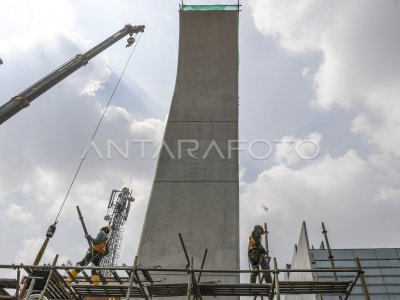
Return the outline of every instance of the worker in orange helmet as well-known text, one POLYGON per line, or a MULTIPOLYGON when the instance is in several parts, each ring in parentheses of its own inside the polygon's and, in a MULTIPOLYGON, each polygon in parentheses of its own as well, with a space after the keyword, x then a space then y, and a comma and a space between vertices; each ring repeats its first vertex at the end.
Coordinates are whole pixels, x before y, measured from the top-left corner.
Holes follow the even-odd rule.
MULTIPOLYGON (((251 267, 254 271, 262 269, 263 270, 269 270, 270 268, 265 255, 266 252, 264 248, 261 243, 262 235, 264 235, 266 232, 261 225, 256 225, 249 238, 248 256, 251 267)), ((262 277, 261 282, 265 279, 266 283, 272 283, 272 278, 271 273, 263 273, 262 277)), ((250 283, 256 283, 256 279, 259 272, 252 272, 250 276, 250 283)))
MULTIPOLYGON (((111 230, 108 225, 101 228, 99 233, 97 234, 96 238, 92 238, 89 234, 85 236, 92 246, 88 250, 84 258, 79 262, 77 262, 77 266, 85 266, 91 263, 95 266, 99 266, 102 258, 109 254, 108 240, 108 236, 111 230)), ((66 281, 69 285, 72 281, 71 275, 74 279, 78 275, 79 271, 74 269, 69 270, 70 275, 67 277, 66 281)), ((93 285, 99 285, 99 276, 96 270, 92 270, 92 275, 91 279, 93 285)))

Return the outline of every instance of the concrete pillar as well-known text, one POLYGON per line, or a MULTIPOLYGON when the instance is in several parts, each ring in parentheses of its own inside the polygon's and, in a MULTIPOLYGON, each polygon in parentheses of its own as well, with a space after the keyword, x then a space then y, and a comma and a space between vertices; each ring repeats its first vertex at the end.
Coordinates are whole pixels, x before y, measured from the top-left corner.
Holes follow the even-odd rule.
MULTIPOLYGON (((239 269, 239 198, 238 175, 238 153, 235 149, 238 136, 238 11, 180 11, 180 32, 178 65, 175 89, 164 137, 165 146, 161 149, 138 252, 139 262, 142 266, 185 267, 186 261, 179 240, 178 233, 182 234, 190 256, 194 256, 194 267, 199 269, 204 251, 208 247, 208 256, 204 268, 239 269), (232 148, 229 152, 230 140, 232 148)), ((203 281, 216 280, 233 283, 239 282, 239 276, 208 277, 204 276, 203 281)))

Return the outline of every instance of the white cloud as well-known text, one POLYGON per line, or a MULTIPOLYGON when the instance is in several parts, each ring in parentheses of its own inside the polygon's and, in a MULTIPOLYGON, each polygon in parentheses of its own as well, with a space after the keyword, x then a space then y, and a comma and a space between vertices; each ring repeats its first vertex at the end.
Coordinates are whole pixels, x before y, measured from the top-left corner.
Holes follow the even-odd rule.
MULTIPOLYGON (((7 233, 7 238, 12 241, 2 255, 4 260, 10 261, 21 246, 16 241, 25 240, 23 247, 16 257, 17 261, 31 262, 40 246, 42 239, 31 239, 32 236, 44 236, 48 226, 53 223, 62 203, 80 160, 82 154, 104 109, 105 97, 99 97, 99 88, 112 89, 116 76, 109 64, 109 59, 104 55, 100 55, 87 65, 44 94, 27 109, 21 112, 2 125, 0 139, 2 160, 0 160, 0 202, 2 209, 0 226, 14 226, 14 230, 7 233)), ((114 154, 110 159, 101 160, 91 155, 84 163, 62 211, 56 233, 51 241, 50 256, 46 257, 46 262, 51 262, 53 254, 58 253, 62 256, 58 262, 64 263, 67 256, 74 261, 81 259, 85 252, 86 245, 77 215, 75 206, 80 205, 88 227, 94 235, 102 224, 111 190, 129 184, 131 177, 134 196, 138 199, 134 206, 139 208, 135 220, 135 229, 141 230, 140 218, 145 211, 155 165, 155 161, 151 158, 157 147, 156 142, 160 140, 164 131, 165 121, 155 118, 136 119, 139 108, 131 112, 121 106, 129 101, 112 104, 102 123, 95 141, 103 151, 108 139, 112 139, 117 145, 123 145, 125 140, 140 139, 153 139, 156 143, 148 149, 151 153, 146 160, 141 160, 136 153, 131 151, 128 160, 114 154), (136 190, 142 194, 137 198, 136 190)), ((63 31, 55 30, 37 37, 31 32, 15 32, 0 41, 5 47, 0 47, 1 51, 10 50, 7 54, 7 62, 3 67, 0 79, 4 87, 1 91, 1 99, 8 99, 18 91, 24 89, 56 66, 64 62, 81 48, 87 48, 88 43, 75 33, 68 33, 69 25, 63 31), (10 42, 11 40, 24 39, 23 34, 31 34, 23 46, 10 42)), ((124 77, 113 101, 142 96, 138 91, 132 89, 136 84, 134 80, 124 77)), ((136 99, 135 104, 140 107, 142 99, 136 99)), ((105 90, 103 94, 111 95, 111 91, 105 90)), ((33 27, 40 26, 32 22, 33 27)))
MULTIPOLYGON (((36 257, 37 253, 41 247, 44 241, 44 239, 40 237, 33 238, 27 239, 22 241, 22 248, 16 252, 14 261, 18 263, 32 264, 36 257)), ((55 251, 51 247, 47 247, 42 258, 41 263, 51 263, 56 255, 55 251)), ((58 265, 62 264, 59 262, 67 262, 67 256, 59 256, 58 261, 58 265)))
MULTIPOLYGON (((154 144, 146 148, 145 159, 141 160, 139 153, 134 152, 139 148, 130 148, 128 160, 113 152, 110 158, 102 160, 97 157, 89 156, 83 165, 60 216, 57 232, 53 239, 55 252, 66 255, 74 261, 80 259, 86 249, 77 215, 75 205, 80 206, 90 231, 94 234, 103 223, 109 196, 112 190, 129 184, 131 177, 135 196, 137 200, 134 205, 135 213, 133 231, 139 235, 148 197, 150 191, 155 161, 151 159, 157 148, 157 144, 162 136, 165 124, 164 120, 153 119, 135 120, 132 115, 123 108, 112 106, 109 117, 105 118, 96 141, 103 154, 106 142, 109 138, 118 145, 123 145, 126 140, 141 139, 154 140, 154 144), (75 244, 79 245, 80 249, 75 249, 75 244), (75 232, 72 236, 69 232, 75 232)), ((81 127, 89 120, 97 120, 102 112, 101 106, 96 102, 87 102, 83 101, 85 108, 81 107, 84 111, 91 111, 81 115, 66 127, 65 123, 61 122, 57 125, 53 125, 52 130, 59 131, 62 126, 75 134, 71 136, 60 136, 60 148, 51 143, 43 144, 35 142, 36 135, 30 136, 26 135, 24 139, 15 142, 3 148, 0 152, 4 152, 4 157, 13 157, 8 147, 18 148, 19 153, 30 153, 19 157, 17 166, 13 159, 1 161, 2 169, 8 171, 0 173, 1 203, 8 204, 6 215, 1 222, 9 223, 13 220, 26 223, 32 222, 33 216, 41 215, 39 219, 35 220, 34 234, 44 234, 48 226, 52 223, 60 208, 79 162, 81 151, 89 136, 81 127), (10 204, 17 196, 24 207, 14 204, 10 204), (14 178, 19 178, 14 184, 10 184, 14 178), (52 156, 56 153, 54 163, 52 156), (75 150, 71 156, 71 148, 75 150)), ((25 239, 33 234, 29 231, 22 231, 14 234, 20 239, 25 239)), ((6 140, 13 135, 14 129, 3 134, 2 139, 6 140)), ((17 258, 25 257, 26 252, 21 252, 17 258)), ((24 261, 29 260, 32 255, 27 255, 24 261)), ((134 240, 132 246, 137 246, 134 240)))
POLYGON ((24 49, 27 49, 40 38, 47 39, 51 39, 55 36, 62 34, 68 34, 72 28, 76 20, 76 12, 74 8, 68 0, 53 1, 49 0, 39 0, 34 2, 27 0, 15 1, 7 0, 2 2, 2 23, 10 25, 0 27, 0 50, 7 53, 16 47, 24 49))
MULTIPOLYGON (((387 152, 396 152, 399 148, 392 137, 398 135, 397 96, 398 62, 395 58, 397 38, 388 39, 399 27, 392 13, 383 23, 382 10, 387 11, 387 3, 364 1, 287 1, 251 0, 256 23, 261 31, 276 38, 290 55, 301 55, 310 51, 323 54, 324 61, 316 75, 311 67, 304 67, 304 76, 314 81, 316 92, 315 106, 326 109, 335 104, 360 112, 359 119, 354 119, 352 131, 379 145, 387 152)), ((392 239, 387 237, 395 230, 399 211, 397 202, 400 165, 387 153, 363 160, 353 150, 337 158, 326 156, 299 168, 295 159, 287 160, 261 173, 253 184, 241 182, 241 239, 244 243, 254 223, 270 222, 272 254, 290 259, 292 246, 298 239, 296 230, 304 219, 314 222, 324 220, 335 228, 333 237, 345 246, 379 245, 390 246, 392 239)), ((43 235, 59 209, 83 151, 104 107, 104 99, 98 99, 101 81, 105 89, 115 74, 115 64, 124 65, 120 51, 109 57, 114 62, 112 70, 107 56, 101 56, 50 91, 26 110, 1 127, 0 194, 0 204, 7 208, 16 198, 22 202, 24 211, 41 218, 27 226, 23 226, 3 212, 0 225, 15 226, 13 231, 5 233, 11 242, 1 255, 6 262, 20 247, 17 241, 24 240, 23 248, 16 257, 17 262, 31 262, 43 239, 29 237, 43 235)), ((177 7, 166 3, 155 6, 153 2, 143 1, 135 4, 135 10, 129 9, 133 4, 115 3, 116 13, 110 14, 105 0, 98 4, 98 10, 93 14, 93 1, 76 1, 73 8, 68 1, 37 1, 33 4, 9 0, 1 5, 10 11, 0 22, 0 55, 5 61, 0 75, 2 99, 7 99, 74 55, 78 51, 96 43, 86 41, 83 36, 99 41, 133 18, 162 34, 145 34, 137 51, 142 51, 141 58, 135 62, 134 71, 125 87, 140 81, 158 105, 148 104, 155 110, 162 105, 168 106, 173 87, 177 48, 177 15, 166 12, 177 7), (157 55, 161 46, 165 55, 157 55)), ((54 253, 67 254, 74 262, 81 258, 87 248, 74 205, 80 205, 92 234, 103 224, 105 204, 112 189, 129 183, 131 176, 136 200, 126 227, 122 261, 131 263, 137 246, 153 176, 155 161, 132 159, 100 160, 90 157, 84 164, 63 211, 56 235, 51 241, 50 254, 45 260, 50 263, 54 253)), ((119 145, 124 145, 126 139, 162 139, 165 120, 148 117, 137 119, 138 97, 129 93, 123 103, 136 102, 128 109, 116 104, 111 106, 95 141, 101 148, 107 138, 111 138, 119 145)), ((258 48, 249 40, 248 47, 258 48)), ((241 177, 247 166, 241 166, 241 177)), ((115 96, 117 101, 124 97, 115 96)))
POLYGON ((12 219, 17 221, 18 222, 22 223, 26 223, 32 220, 32 213, 24 211, 24 209, 20 206, 16 204, 10 204, 7 209, 6 212, 7 215, 12 219))
POLYGON ((322 138, 321 134, 317 133, 310 133, 307 137, 303 138, 296 138, 292 136, 285 136, 275 141, 276 145, 274 153, 274 162, 280 164, 285 164, 289 166, 295 165, 300 162, 315 159, 319 156, 320 148, 320 143, 322 138))
MULTIPOLYGON (((324 221, 332 228, 331 237, 339 243, 334 243, 332 247, 351 247, 358 246, 377 247, 383 239, 378 232, 385 232, 385 236, 396 235, 396 226, 387 227, 387 223, 378 218, 384 214, 388 220, 396 220, 400 209, 400 203, 392 200, 399 195, 399 189, 388 181, 385 174, 380 170, 373 167, 371 163, 360 158, 355 151, 351 150, 342 156, 335 159, 329 156, 313 161, 299 169, 293 169, 286 165, 282 164, 271 167, 260 174, 255 182, 247 184, 242 184, 241 205, 242 236, 247 236, 254 224, 268 222, 270 226, 272 255, 277 255, 289 262, 292 252, 292 247, 297 238, 297 234, 303 220, 308 221, 313 232, 318 232, 319 222, 324 221), (268 211, 264 210, 264 206, 268 207, 268 211)), ((242 239, 242 249, 246 240, 242 239)), ((384 246, 390 246, 386 240, 384 246)))
POLYGON ((71 28, 76 20, 76 12, 74 8, 68 0, 61 0, 56 3, 50 0, 39 0, 33 3, 28 0, 23 0, 16 2, 11 0, 7 0, 2 3, 2 9, 5 18, 9 18, 14 21, 17 17, 20 21, 9 27, 7 31, 8 35, 15 35, 16 31, 22 34, 27 34, 30 32, 48 32, 57 30, 60 31, 71 28))
POLYGON ((82 95, 95 96, 95 92, 103 88, 103 84, 104 82, 99 80, 95 81, 91 80, 88 84, 88 85, 85 86, 80 93, 82 95))
POLYGON ((397 56, 400 51, 400 19, 398 14, 400 7, 397 1, 378 1, 344 0, 327 2, 320 0, 284 0, 280 1, 266 0, 250 0, 256 26, 262 32, 276 39, 290 54, 299 55, 312 51, 322 53, 323 61, 313 78, 315 90, 314 106, 327 110, 336 104, 353 111, 358 115, 353 122, 353 132, 363 137, 369 142, 390 153, 400 156, 400 143, 396 137, 400 134, 400 105, 398 100, 400 93, 400 61, 397 56))

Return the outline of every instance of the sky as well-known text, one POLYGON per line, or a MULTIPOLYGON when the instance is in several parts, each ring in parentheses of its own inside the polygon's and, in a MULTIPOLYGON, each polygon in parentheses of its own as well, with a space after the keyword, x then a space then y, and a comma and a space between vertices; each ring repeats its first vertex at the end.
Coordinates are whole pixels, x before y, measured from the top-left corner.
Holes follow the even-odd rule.
MULTIPOLYGON (((254 224, 268 222, 270 251, 281 267, 290 262, 303 220, 307 222, 311 245, 318 246, 322 240, 321 221, 326 223, 332 248, 399 247, 400 207, 400 59, 400 2, 396 0, 339 0, 335 1, 309 0, 242 0, 239 33, 240 67, 239 76, 240 114, 238 139, 250 142, 258 140, 268 141, 272 146, 270 155, 263 159, 254 159, 265 154, 265 143, 240 152, 240 240, 242 268, 247 268, 247 240, 254 224)), ((59 0, 16 1, 3 0, 0 15, 0 105, 77 54, 86 51, 122 28, 126 23, 147 25, 139 41, 94 141, 100 153, 89 152, 59 218, 57 230, 46 251, 43 262, 51 262, 57 252, 61 262, 80 260, 87 249, 75 206, 80 206, 90 232, 94 234, 102 225, 111 190, 131 185, 135 199, 125 230, 120 262, 131 264, 136 253, 156 165, 155 155, 162 137, 175 83, 178 42, 178 1, 134 0, 97 1, 59 0), (144 157, 140 155, 141 146, 132 140, 148 140, 144 157), (117 149, 129 152, 128 160, 117 149)), ((0 228, 2 244, 0 263, 31 263, 44 238, 48 226, 53 223, 83 154, 132 50, 121 40, 43 95, 0 127, 0 228)), ((214 1, 201 1, 207 5, 214 1)))

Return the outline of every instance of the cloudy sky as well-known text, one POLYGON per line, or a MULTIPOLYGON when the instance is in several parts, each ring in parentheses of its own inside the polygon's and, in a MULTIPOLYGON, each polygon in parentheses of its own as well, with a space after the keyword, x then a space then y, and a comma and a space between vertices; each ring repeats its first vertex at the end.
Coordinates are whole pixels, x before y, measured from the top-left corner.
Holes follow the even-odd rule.
MULTIPOLYGON (((245 255, 248 235, 254 223, 269 223, 271 255, 277 256, 280 267, 289 262, 303 220, 307 221, 311 243, 317 246, 322 239, 320 222, 325 220, 333 247, 399 247, 400 207, 400 58, 400 4, 398 0, 339 0, 335 1, 309 0, 249 0, 243 2, 240 23, 240 139, 250 141, 261 139, 273 144, 272 154, 266 159, 254 159, 249 151, 242 151, 240 158, 241 193, 240 197, 242 268, 247 266, 245 255), (313 159, 304 160, 299 155, 299 144, 304 157, 317 149, 301 142, 309 139, 318 143, 319 154, 313 159)), ((83 166, 60 217, 56 235, 50 242, 44 261, 49 263, 57 252, 62 262, 79 260, 87 247, 74 206, 79 205, 93 234, 102 226, 109 195, 112 189, 131 184, 136 199, 126 227, 121 262, 132 263, 137 248, 156 163, 153 156, 162 137, 175 82, 178 41, 178 1, 126 0, 105 1, 51 0, 4 0, 0 12, 0 56, 4 62, 0 67, 0 99, 2 104, 75 55, 84 52, 120 29, 127 23, 147 25, 95 139, 103 158, 91 151, 83 166), (108 159, 106 144, 110 139, 121 149, 129 149, 129 160, 112 148, 108 159), (140 147, 131 140, 150 140, 143 159, 140 154, 140 147)), ((89 140, 132 50, 120 41, 35 101, 31 106, 0 126, 0 230, 2 238, 1 263, 31 263, 43 240, 48 225, 52 224, 89 140)), ((259 156, 265 151, 260 144, 252 150, 259 156)))

